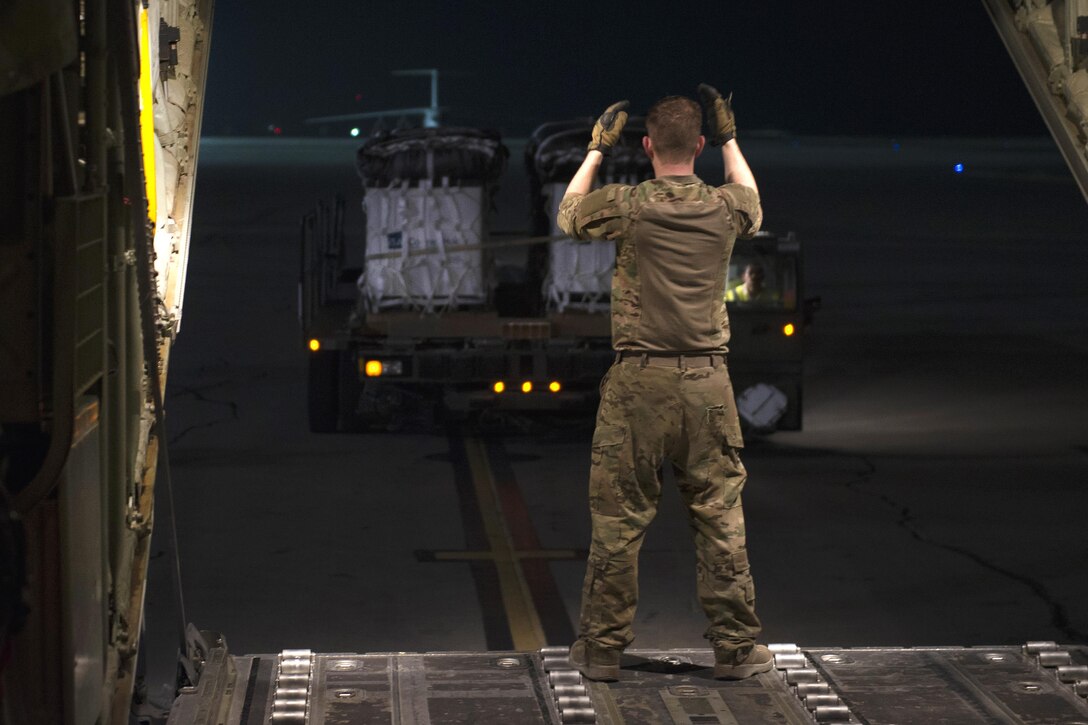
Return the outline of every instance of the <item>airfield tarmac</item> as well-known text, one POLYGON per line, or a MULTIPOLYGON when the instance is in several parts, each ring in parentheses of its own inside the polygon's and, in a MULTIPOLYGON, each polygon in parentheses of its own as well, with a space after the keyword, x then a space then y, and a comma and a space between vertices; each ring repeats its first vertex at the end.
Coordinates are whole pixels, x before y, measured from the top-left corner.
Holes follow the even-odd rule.
MULTIPOLYGON (((743 456, 750 475, 745 495, 749 545, 765 641, 815 646, 1017 644, 1030 640, 1088 643, 1088 207, 1050 140, 820 139, 740 139, 762 189, 766 230, 795 232, 805 241, 807 296, 821 296, 823 307, 806 333, 805 430, 749 440, 743 456)), ((298 219, 315 201, 341 192, 349 201, 348 233, 358 240, 357 187, 351 141, 212 138, 202 143, 184 317, 170 365, 167 410, 187 619, 223 634, 235 654, 307 648, 320 652, 500 650, 533 642, 567 644, 573 636, 589 535, 586 490, 592 421, 487 436, 465 428, 315 436, 306 425, 306 354, 296 319, 298 219), (512 566, 529 594, 515 607, 501 595, 512 566), (498 518, 505 534, 495 537, 482 522, 498 518)), ((668 488, 643 549, 636 647, 701 648, 704 620, 695 599, 692 545, 678 497, 668 488)), ((162 520, 157 525, 145 640, 149 690, 155 697, 168 675, 175 606, 168 583, 162 520)), ((528 210, 519 147, 514 144, 494 229, 517 230, 528 210)), ((720 160, 702 159, 698 172, 708 182, 720 180, 720 160)))

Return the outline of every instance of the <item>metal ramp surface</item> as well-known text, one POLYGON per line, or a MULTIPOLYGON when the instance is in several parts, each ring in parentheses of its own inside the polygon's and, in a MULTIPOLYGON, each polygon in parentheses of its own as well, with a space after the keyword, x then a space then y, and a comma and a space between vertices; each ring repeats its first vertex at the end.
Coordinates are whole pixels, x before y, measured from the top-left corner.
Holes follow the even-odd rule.
POLYGON ((594 723, 601 725, 705 724, 736 725, 767 723, 794 725, 829 722, 874 725, 1064 724, 1088 725, 1088 647, 1034 641, 1021 647, 843 648, 802 649, 792 645, 773 645, 776 669, 741 682, 721 682, 711 678, 712 650, 633 650, 625 654, 618 683, 589 682, 566 663, 567 648, 545 648, 538 652, 315 654, 307 650, 286 650, 278 655, 230 656, 221 639, 203 655, 198 685, 182 690, 171 712, 169 725, 262 725, 266 723, 294 723, 312 725, 426 725, 594 723))

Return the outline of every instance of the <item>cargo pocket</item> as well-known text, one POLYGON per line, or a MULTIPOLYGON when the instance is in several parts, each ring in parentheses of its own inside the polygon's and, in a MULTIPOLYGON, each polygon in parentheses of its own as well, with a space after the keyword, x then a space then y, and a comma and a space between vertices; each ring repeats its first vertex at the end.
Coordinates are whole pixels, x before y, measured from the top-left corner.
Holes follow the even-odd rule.
POLYGON ((740 458, 739 451, 744 445, 736 410, 731 404, 707 407, 706 412, 707 417, 706 424, 713 439, 715 448, 707 469, 708 476, 707 485, 714 491, 713 495, 718 499, 722 508, 729 509, 740 505, 740 494, 746 480, 746 472, 740 458))
POLYGON ((742 591, 746 603, 753 604, 755 599, 755 594, 754 583, 750 571, 750 566, 746 549, 742 548, 732 554, 733 564, 733 568, 735 580, 742 591))
POLYGON ((620 425, 599 425, 595 430, 592 444, 591 457, 590 490, 589 495, 591 512, 616 517, 622 513, 623 494, 620 480, 622 448, 627 438, 627 427, 620 425))
POLYGON ((744 448, 744 443, 738 415, 734 406, 726 404, 707 408, 708 424, 719 436, 726 446, 733 448, 744 448))
POLYGON ((725 412, 723 424, 725 438, 728 446, 735 449, 739 449, 744 447, 744 443, 738 414, 734 404, 728 405, 723 408, 725 412))

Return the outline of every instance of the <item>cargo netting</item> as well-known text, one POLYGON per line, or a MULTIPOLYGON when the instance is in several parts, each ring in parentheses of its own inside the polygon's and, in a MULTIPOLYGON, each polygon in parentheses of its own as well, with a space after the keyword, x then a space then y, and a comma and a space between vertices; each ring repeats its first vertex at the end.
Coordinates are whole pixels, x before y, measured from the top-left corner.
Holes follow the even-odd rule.
POLYGON ((366 266, 357 283, 365 309, 407 308, 429 313, 459 307, 485 304, 487 297, 483 265, 483 246, 494 184, 505 167, 508 153, 497 132, 463 127, 398 130, 369 139, 357 152, 357 166, 365 191, 363 206, 366 217, 366 266))

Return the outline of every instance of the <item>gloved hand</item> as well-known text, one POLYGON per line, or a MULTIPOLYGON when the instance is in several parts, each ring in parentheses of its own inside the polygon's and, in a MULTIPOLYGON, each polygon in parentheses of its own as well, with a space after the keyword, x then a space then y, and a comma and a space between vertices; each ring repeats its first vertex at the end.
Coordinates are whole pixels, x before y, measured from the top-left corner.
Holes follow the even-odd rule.
POLYGON ((630 101, 624 100, 611 104, 598 119, 593 128, 588 150, 598 150, 603 154, 607 155, 618 140, 628 117, 627 109, 630 101))
POLYGON ((713 146, 720 146, 735 138, 736 132, 735 118, 731 106, 732 94, 725 98, 713 87, 703 83, 698 86, 698 91, 706 118, 707 126, 710 132, 710 141, 713 146))

